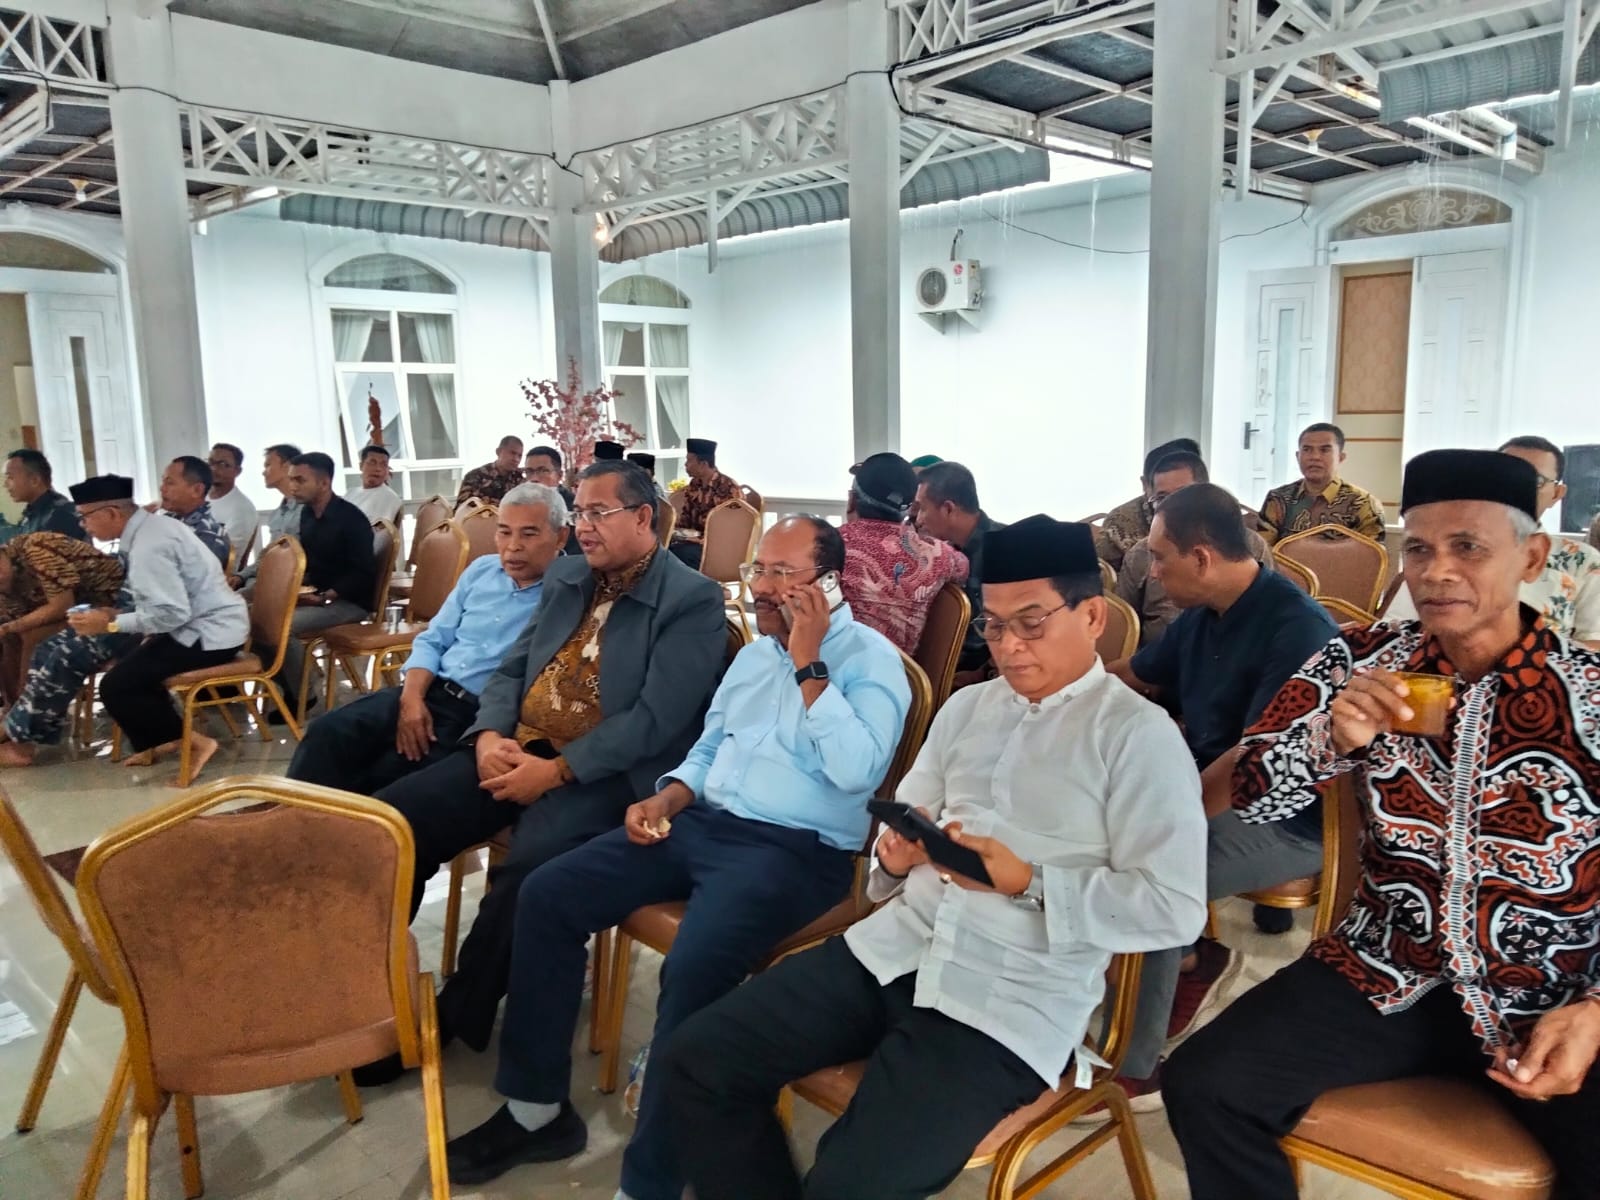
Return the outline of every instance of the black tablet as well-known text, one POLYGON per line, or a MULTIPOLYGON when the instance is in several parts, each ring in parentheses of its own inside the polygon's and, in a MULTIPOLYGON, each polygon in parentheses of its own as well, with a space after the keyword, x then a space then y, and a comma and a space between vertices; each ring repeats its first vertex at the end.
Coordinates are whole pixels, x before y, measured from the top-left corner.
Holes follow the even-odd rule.
POLYGON ((908 840, 921 843, 932 862, 986 886, 994 886, 980 855, 971 849, 954 841, 932 821, 916 809, 898 802, 873 799, 868 801, 869 812, 908 840))

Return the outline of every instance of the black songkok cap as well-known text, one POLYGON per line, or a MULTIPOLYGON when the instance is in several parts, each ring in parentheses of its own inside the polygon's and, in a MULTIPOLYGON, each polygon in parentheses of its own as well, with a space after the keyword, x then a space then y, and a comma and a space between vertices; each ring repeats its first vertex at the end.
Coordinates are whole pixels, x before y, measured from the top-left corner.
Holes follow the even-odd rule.
POLYGON ((693 453, 698 457, 714 456, 716 452, 718 443, 708 439, 691 437, 686 440, 686 448, 688 452, 693 453))
POLYGON ((1061 522, 1041 513, 987 534, 984 540, 982 583, 1009 583, 1099 572, 1099 561, 1095 550, 1092 530, 1086 524, 1061 522))
POLYGON ((656 457, 652 454, 644 452, 633 452, 626 455, 626 460, 639 466, 645 470, 651 472, 655 471, 656 457))
POLYGON ((621 461, 624 457, 624 447, 619 443, 607 440, 595 442, 593 449, 594 458, 598 461, 621 461))
POLYGON ((132 500, 134 491, 134 481, 130 478, 114 475, 102 475, 91 477, 69 488, 73 502, 78 505, 121 500, 132 500))
POLYGON ((886 508, 898 510, 903 517, 917 494, 918 480, 913 467, 900 455, 890 452, 883 452, 869 456, 853 469, 856 492, 886 508))
POLYGON ((1498 451, 1469 449, 1441 449, 1420 454, 1406 465, 1402 491, 1401 514, 1421 505, 1454 501, 1485 501, 1503 504, 1523 512, 1537 522, 1538 474, 1531 464, 1515 456, 1498 451))

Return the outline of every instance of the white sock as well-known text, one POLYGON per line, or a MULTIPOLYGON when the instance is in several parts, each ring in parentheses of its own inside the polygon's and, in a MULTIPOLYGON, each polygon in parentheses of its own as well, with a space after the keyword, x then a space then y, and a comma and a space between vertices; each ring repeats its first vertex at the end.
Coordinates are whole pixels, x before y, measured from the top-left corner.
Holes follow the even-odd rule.
POLYGON ((528 1102, 509 1098, 507 1104, 509 1111, 518 1124, 528 1131, 533 1132, 543 1128, 554 1120, 562 1108, 559 1103, 550 1103, 528 1102))

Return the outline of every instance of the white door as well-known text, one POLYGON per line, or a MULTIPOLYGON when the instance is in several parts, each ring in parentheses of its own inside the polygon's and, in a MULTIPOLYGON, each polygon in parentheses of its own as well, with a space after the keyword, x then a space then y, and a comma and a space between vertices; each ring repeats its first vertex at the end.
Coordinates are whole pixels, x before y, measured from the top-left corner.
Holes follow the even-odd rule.
POLYGON ((1331 268, 1312 268, 1250 273, 1250 318, 1247 324, 1247 360, 1251 397, 1241 435, 1248 488, 1243 501, 1258 506, 1267 491, 1294 476, 1293 440, 1303 426, 1327 418, 1327 367, 1331 334, 1331 268))
POLYGON ((118 296, 30 292, 27 299, 39 410, 41 449, 50 458, 57 480, 70 483, 94 474, 119 474, 135 478, 141 495, 150 482, 143 479, 126 360, 118 296))
POLYGON ((1505 250, 1490 249, 1469 252, 1418 257, 1414 263, 1411 329, 1403 453, 1407 460, 1422 452, 1443 447, 1491 445, 1497 431, 1507 282, 1505 250))

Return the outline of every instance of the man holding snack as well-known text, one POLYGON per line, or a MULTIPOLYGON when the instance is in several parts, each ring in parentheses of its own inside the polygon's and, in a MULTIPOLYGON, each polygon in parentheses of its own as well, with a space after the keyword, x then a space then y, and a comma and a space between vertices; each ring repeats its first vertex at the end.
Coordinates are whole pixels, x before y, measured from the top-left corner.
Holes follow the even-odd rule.
MULTIPOLYGON (((509 1100, 487 1122, 449 1143, 449 1175, 455 1184, 481 1184, 522 1163, 568 1159, 585 1149, 588 1129, 570 1102, 570 1049, 581 1003, 589 937, 653 902, 691 901, 662 971, 655 1037, 664 1038, 685 1018, 735 987, 774 946, 845 898, 870 825, 866 804, 890 767, 911 702, 900 654, 886 638, 854 620, 837 587, 845 551, 839 532, 821 518, 801 516, 779 522, 764 536, 747 574, 762 637, 738 653, 714 696, 701 736, 680 766, 660 779, 657 793, 629 807, 624 826, 540 866, 518 892, 511 977, 495 1086, 509 1100)), ((633 1200, 679 1200, 684 1188, 652 1071, 645 1076, 636 1131, 624 1155, 620 1196, 633 1200)))

